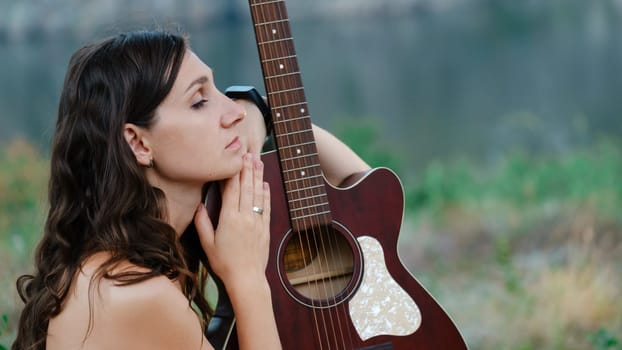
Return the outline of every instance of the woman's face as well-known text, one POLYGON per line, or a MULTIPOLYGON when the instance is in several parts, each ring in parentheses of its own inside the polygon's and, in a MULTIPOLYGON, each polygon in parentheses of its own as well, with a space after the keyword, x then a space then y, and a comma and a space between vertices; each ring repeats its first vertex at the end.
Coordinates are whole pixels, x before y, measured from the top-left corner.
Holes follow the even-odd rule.
POLYGON ((215 86, 212 70, 188 49, 182 62, 178 75, 170 92, 157 109, 155 123, 145 133, 155 166, 154 170, 160 181, 169 181, 201 184, 210 181, 228 178, 239 172, 243 164, 242 157, 249 149, 249 136, 242 126, 246 115, 245 109, 221 93, 215 86))

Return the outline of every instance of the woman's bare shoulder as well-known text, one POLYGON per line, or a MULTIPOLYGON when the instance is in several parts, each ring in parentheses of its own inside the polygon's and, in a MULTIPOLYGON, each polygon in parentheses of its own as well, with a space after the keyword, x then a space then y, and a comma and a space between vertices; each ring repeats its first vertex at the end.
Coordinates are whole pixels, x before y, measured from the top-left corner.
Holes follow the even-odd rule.
MULTIPOLYGON (((108 307, 113 308, 120 306, 126 303, 136 304, 136 308, 145 303, 151 303, 159 301, 163 299, 168 303, 173 302, 177 304, 184 303, 188 304, 188 301, 182 293, 178 283, 169 279, 165 276, 156 276, 141 282, 125 285, 121 285, 115 280, 104 278, 100 279, 95 285, 91 286, 91 281, 98 269, 110 256, 106 253, 97 253, 86 260, 82 265, 76 277, 76 286, 77 292, 85 290, 89 287, 94 287, 93 296, 96 297, 95 301, 99 302, 108 307)), ((149 270, 126 261, 122 261, 109 268, 109 274, 115 275, 121 273, 132 272, 143 273, 149 270)))
POLYGON ((104 334, 118 334, 120 339, 124 339, 124 345, 130 348, 169 349, 179 348, 188 349, 204 349, 208 348, 201 329, 201 324, 198 316, 192 309, 189 302, 174 283, 164 276, 160 276, 135 284, 122 287, 111 287, 110 298, 108 302, 110 311, 109 317, 115 321, 104 334))
MULTIPOLYGON (((169 349, 173 348, 204 349, 211 349, 202 332, 199 318, 180 289, 179 284, 163 276, 158 276, 133 284, 121 286, 111 280, 101 279, 100 283, 89 291, 89 283, 93 274, 106 258, 95 256, 85 262, 77 276, 74 292, 66 306, 58 317, 58 323, 55 327, 50 321, 50 331, 56 330, 61 332, 73 324, 84 324, 85 318, 91 317, 91 329, 83 345, 87 349, 114 348, 143 349, 169 349), (88 310, 93 311, 89 317, 88 310)), ((142 269, 129 263, 123 263, 114 268, 118 271, 140 271, 142 269)), ((82 327, 84 331, 81 338, 82 341, 86 332, 86 327, 82 327)))

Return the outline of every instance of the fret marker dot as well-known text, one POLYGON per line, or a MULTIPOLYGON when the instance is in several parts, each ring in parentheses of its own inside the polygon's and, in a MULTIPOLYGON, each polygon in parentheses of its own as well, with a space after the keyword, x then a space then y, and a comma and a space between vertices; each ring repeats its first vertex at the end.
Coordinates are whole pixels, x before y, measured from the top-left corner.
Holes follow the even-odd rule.
POLYGON ((282 71, 284 69, 284 65, 282 64, 280 64, 279 67, 282 71))
POLYGON ((300 111, 301 113, 305 113, 305 109, 303 108, 301 108, 300 111))
POLYGON ((275 34, 277 33, 277 30, 276 29, 272 29, 272 33, 275 34))
POLYGON ((301 171, 300 174, 303 176, 306 174, 305 171, 301 171))
POLYGON ((277 119, 279 117, 281 117, 281 113, 279 112, 277 112, 276 115, 277 119))
POLYGON ((296 153, 299 154, 301 154, 301 150, 300 149, 296 149, 296 153))

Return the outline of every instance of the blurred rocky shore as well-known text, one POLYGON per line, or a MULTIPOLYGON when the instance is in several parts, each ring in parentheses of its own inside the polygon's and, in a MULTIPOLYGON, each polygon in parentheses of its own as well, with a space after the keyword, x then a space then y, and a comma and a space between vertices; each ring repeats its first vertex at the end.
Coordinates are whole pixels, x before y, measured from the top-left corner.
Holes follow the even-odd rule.
MULTIPOLYGON (((248 2, 244 0, 99 0, 82 1, 78 0, 0 0, 0 42, 13 42, 25 40, 42 39, 71 35, 82 37, 91 35, 95 31, 118 29, 141 25, 159 25, 169 23, 179 23, 186 27, 244 20, 249 17, 248 2)), ((398 15, 421 11, 434 11, 458 0, 291 0, 287 2, 290 19, 301 20, 336 17, 343 18, 362 17, 382 15, 398 15)))

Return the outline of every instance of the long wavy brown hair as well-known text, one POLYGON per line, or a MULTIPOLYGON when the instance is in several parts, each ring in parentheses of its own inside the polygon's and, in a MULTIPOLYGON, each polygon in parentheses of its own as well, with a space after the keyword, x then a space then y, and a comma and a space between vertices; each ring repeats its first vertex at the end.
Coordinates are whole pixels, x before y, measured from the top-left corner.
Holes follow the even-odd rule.
POLYGON ((166 221, 166 200, 162 191, 151 186, 123 136, 123 127, 128 122, 148 129, 155 122, 155 110, 172 88, 188 45, 185 36, 163 31, 137 31, 117 35, 79 49, 70 60, 60 100, 51 156, 49 187, 49 208, 42 238, 36 251, 34 275, 22 275, 17 281, 18 292, 25 304, 19 322, 17 337, 11 349, 45 349, 49 320, 60 313, 74 277, 85 259, 98 252, 110 252, 110 257, 97 271, 91 280, 91 288, 102 278, 115 280, 118 285, 134 284, 161 275, 180 281, 185 295, 198 309, 205 325, 211 312, 204 295, 206 273, 196 256, 187 253, 173 229, 166 221), (112 268, 122 260, 146 268, 148 272, 112 273, 112 268))

